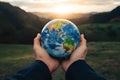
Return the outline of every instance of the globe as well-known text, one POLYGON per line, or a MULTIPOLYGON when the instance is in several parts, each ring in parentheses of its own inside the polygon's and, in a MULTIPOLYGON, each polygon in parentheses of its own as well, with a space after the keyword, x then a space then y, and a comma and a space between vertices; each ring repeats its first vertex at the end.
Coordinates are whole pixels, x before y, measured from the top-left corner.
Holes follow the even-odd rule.
POLYGON ((55 19, 50 21, 43 27, 43 28, 41 32, 41 44, 44 49, 48 52, 50 56, 57 58, 65 58, 69 57, 72 52, 77 48, 80 42, 80 33, 76 25, 71 22, 71 21, 64 19, 55 19))

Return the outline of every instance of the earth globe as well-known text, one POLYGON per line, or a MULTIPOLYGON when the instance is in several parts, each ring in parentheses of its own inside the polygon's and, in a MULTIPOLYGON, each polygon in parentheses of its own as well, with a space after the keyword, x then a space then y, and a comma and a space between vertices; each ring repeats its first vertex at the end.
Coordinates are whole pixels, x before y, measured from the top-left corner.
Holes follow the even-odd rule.
POLYGON ((49 53, 49 55, 55 58, 65 58, 69 57, 72 52, 77 48, 80 42, 80 33, 76 25, 70 21, 65 19, 56 19, 49 21, 43 28, 41 32, 41 44, 44 49, 49 53))

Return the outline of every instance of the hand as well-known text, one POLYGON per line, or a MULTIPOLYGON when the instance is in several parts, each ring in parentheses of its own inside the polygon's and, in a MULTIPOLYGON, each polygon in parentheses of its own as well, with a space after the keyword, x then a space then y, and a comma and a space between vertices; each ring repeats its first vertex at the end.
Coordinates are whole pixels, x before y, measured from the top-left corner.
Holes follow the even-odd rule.
POLYGON ((74 51, 73 52, 68 60, 62 61, 62 67, 64 71, 68 71, 67 70, 72 63, 78 60, 85 60, 87 52, 86 39, 85 39, 83 34, 81 34, 80 39, 81 39, 81 43, 79 47, 74 51))
POLYGON ((37 60, 43 61, 48 67, 50 71, 51 72, 55 71, 59 66, 59 61, 57 61, 57 60, 50 57, 46 50, 41 47, 40 42, 41 34, 40 36, 39 32, 34 40, 34 46, 33 46, 35 58, 37 60))

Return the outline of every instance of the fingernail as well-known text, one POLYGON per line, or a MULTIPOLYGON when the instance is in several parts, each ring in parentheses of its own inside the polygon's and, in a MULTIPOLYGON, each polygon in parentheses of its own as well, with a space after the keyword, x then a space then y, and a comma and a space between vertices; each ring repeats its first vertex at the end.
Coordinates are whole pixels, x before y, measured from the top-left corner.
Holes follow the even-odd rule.
POLYGON ((40 36, 40 33, 38 33, 37 36, 40 36))
POLYGON ((81 34, 82 37, 84 37, 84 34, 81 34))
POLYGON ((82 34, 83 36, 84 38, 84 34, 82 34))

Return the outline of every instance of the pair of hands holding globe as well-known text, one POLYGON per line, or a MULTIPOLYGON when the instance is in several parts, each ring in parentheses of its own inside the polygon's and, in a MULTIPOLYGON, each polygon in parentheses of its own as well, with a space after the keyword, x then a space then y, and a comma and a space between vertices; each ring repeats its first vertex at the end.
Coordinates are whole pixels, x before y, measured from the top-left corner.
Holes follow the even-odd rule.
MULTIPOLYGON (((59 66, 60 65, 60 61, 51 57, 52 56, 49 56, 48 52, 43 48, 41 47, 40 43, 41 35, 38 33, 34 40, 34 45, 33 46, 35 58, 35 60, 39 60, 44 62, 48 67, 51 73, 55 71, 59 66)), ((85 39, 83 34, 81 34, 80 37, 80 42, 81 42, 79 47, 75 50, 74 50, 69 59, 65 60, 62 61, 61 64, 64 71, 68 71, 67 70, 71 64, 78 60, 85 60, 85 59, 87 52, 86 39, 85 39)))

